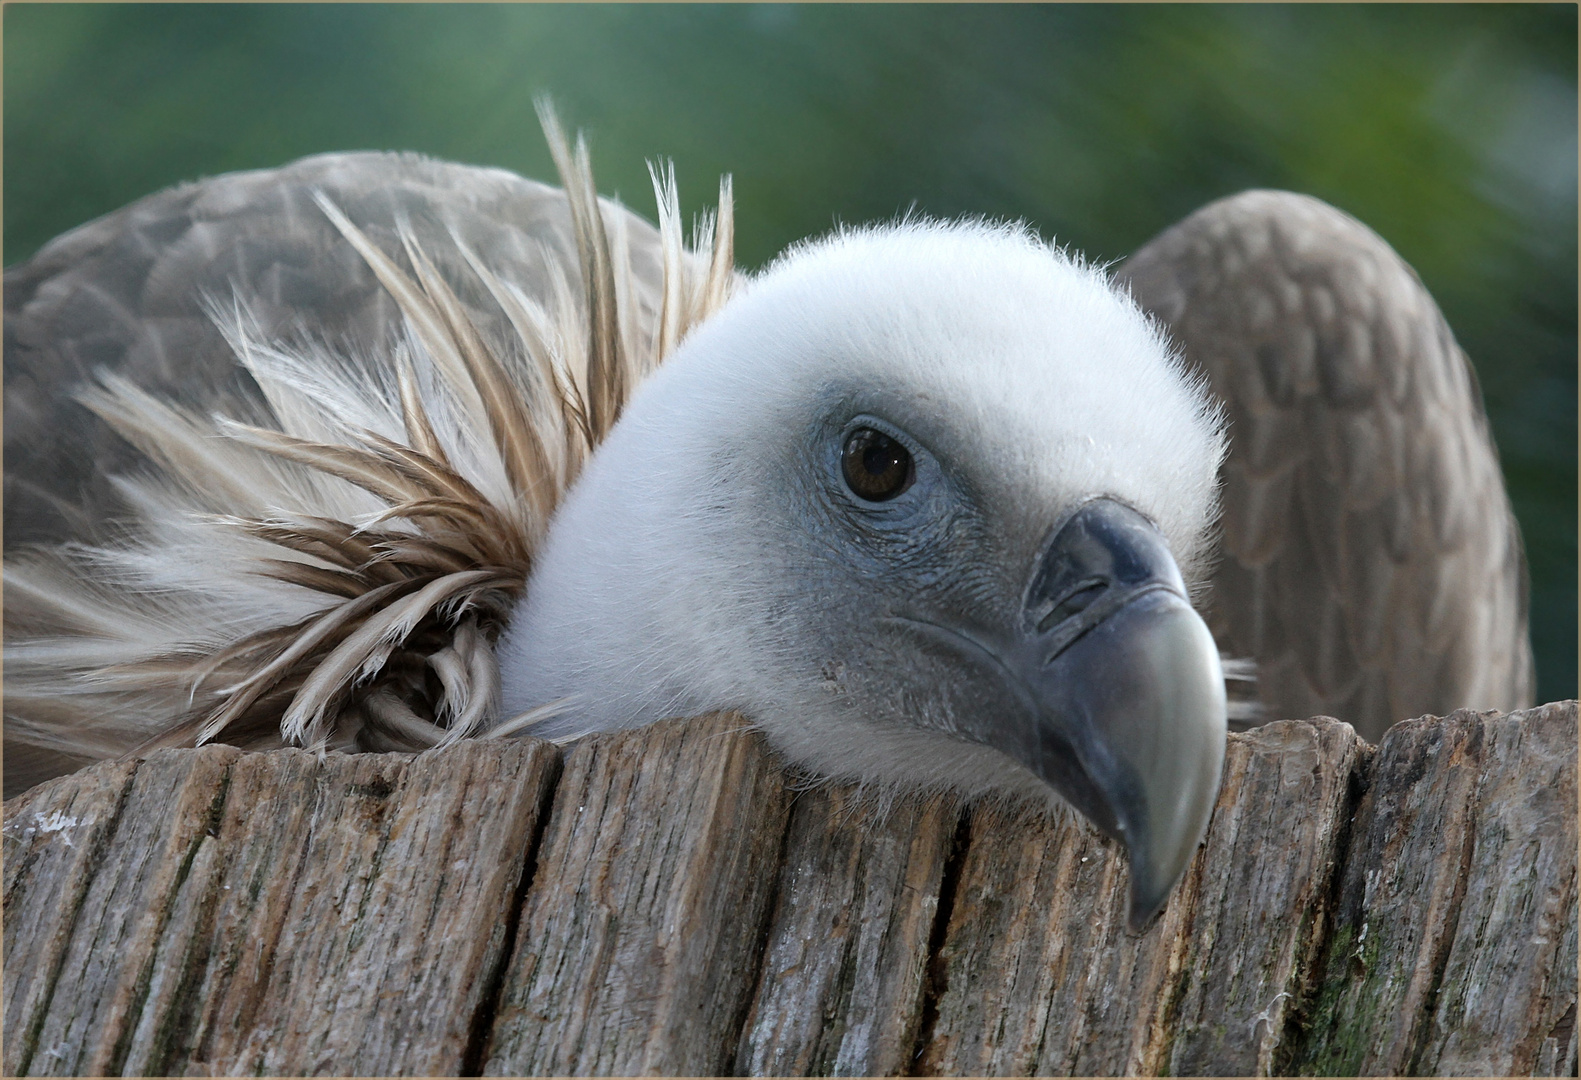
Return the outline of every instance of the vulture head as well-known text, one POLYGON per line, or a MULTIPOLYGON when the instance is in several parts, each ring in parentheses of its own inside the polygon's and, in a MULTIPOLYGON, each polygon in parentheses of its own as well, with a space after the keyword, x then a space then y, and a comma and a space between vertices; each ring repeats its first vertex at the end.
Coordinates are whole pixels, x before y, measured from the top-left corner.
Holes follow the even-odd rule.
POLYGON ((556 514, 525 591, 497 647, 505 716, 560 703, 535 731, 561 738, 723 708, 741 709, 793 760, 821 774, 958 791, 1061 795, 1130 852, 1133 925, 1157 910, 1201 838, 1216 795, 1226 736, 1224 684, 1214 640, 1189 599, 1207 553, 1224 442, 1218 413, 1154 324, 1099 271, 1008 224, 916 222, 845 232, 791 249, 703 324, 640 386, 556 514))

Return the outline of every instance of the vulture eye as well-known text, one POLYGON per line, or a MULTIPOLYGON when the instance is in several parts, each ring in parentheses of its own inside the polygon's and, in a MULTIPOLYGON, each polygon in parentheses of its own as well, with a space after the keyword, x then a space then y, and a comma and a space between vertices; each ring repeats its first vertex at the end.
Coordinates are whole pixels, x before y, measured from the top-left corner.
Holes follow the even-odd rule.
POLYGON ((911 455, 900 442, 879 431, 865 427, 854 430, 846 441, 842 457, 844 478, 852 492, 866 501, 881 502, 894 498, 906 490, 913 482, 915 471, 911 455))

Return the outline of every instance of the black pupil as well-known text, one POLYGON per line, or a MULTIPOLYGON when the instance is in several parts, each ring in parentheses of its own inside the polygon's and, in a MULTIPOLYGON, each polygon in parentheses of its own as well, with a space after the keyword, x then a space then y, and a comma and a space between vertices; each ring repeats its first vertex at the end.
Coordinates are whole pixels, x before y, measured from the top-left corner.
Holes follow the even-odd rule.
POLYGON ((910 485, 913 475, 911 455, 900 442, 874 429, 860 427, 848 437, 843 456, 843 469, 846 481, 855 494, 868 501, 883 501, 896 497, 910 485))

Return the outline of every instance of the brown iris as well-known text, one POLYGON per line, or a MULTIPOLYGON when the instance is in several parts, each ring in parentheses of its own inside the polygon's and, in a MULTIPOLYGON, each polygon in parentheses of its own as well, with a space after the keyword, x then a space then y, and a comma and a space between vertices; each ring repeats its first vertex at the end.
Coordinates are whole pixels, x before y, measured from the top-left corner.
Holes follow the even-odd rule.
POLYGON ((847 483, 854 494, 867 501, 880 502, 895 498, 909 487, 914 477, 912 456, 900 442, 879 431, 865 427, 854 430, 847 439, 842 456, 843 473, 847 483))

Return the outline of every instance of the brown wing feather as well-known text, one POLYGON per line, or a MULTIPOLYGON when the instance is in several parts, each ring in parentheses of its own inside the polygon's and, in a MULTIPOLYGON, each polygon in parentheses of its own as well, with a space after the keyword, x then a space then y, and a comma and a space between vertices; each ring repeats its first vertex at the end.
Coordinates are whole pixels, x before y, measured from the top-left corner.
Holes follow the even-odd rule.
POLYGON ((1227 653, 1255 657, 1265 718, 1328 714, 1347 720, 1371 740, 1400 719, 1464 706, 1509 709, 1530 705, 1533 691, 1524 556, 1473 370, 1421 281, 1385 242, 1359 222, 1314 198, 1281 192, 1251 191, 1209 205, 1149 242, 1120 271, 1140 303, 1161 319, 1228 408, 1232 447, 1222 472, 1224 507, 1222 551, 1213 585, 1209 623, 1227 653))

